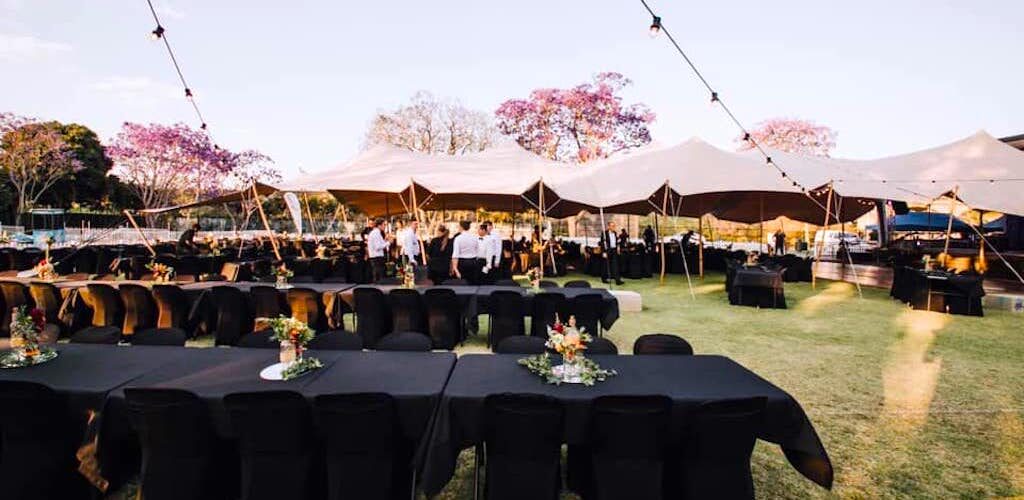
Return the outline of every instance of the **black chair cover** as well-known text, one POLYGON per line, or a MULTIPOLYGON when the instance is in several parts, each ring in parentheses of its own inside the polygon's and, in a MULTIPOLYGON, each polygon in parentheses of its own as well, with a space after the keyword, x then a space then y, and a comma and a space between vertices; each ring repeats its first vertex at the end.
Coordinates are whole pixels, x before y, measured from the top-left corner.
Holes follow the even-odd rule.
POLYGON ((153 285, 152 294, 157 310, 157 318, 156 327, 161 328, 178 328, 191 335, 193 331, 192 325, 189 324, 189 316, 191 305, 186 292, 177 285, 153 285))
POLYGON ((533 312, 531 326, 531 335, 547 338, 547 331, 548 327, 554 324, 556 315, 559 315, 563 321, 568 320, 563 315, 567 308, 567 302, 565 296, 560 293, 537 293, 533 299, 533 312))
POLYGON ((682 498, 711 498, 754 499, 754 490, 750 467, 750 458, 755 444, 757 432, 761 425, 766 402, 764 398, 736 399, 703 404, 688 416, 680 468, 669 472, 668 477, 680 479, 683 492, 682 498))
POLYGON ((426 305, 428 326, 427 330, 433 343, 433 348, 449 350, 453 349, 456 344, 464 339, 463 335, 461 307, 454 291, 449 289, 429 289, 424 292, 423 299, 426 305))
POLYGON ((521 287, 520 283, 515 280, 511 279, 500 279, 495 282, 495 286, 508 286, 521 287))
POLYGON ((465 279, 457 278, 443 280, 442 285, 449 286, 466 286, 470 284, 465 279))
POLYGON ((391 396, 376 393, 317 396, 314 402, 315 414, 325 441, 328 500, 350 499, 383 500, 408 498, 411 491, 411 463, 413 446, 404 440, 398 427, 395 404, 391 396))
POLYGON ((633 354, 638 355, 692 355, 694 352, 692 346, 684 339, 675 335, 655 333, 657 334, 646 334, 639 337, 635 340, 633 347, 633 354))
POLYGON ((288 290, 287 295, 287 300, 292 318, 302 321, 308 325, 316 331, 327 331, 327 317, 320 293, 315 290, 308 288, 293 288, 288 290))
POLYGON ((499 342, 493 349, 495 353, 504 354, 527 354, 531 355, 544 353, 546 349, 545 345, 546 341, 544 339, 534 336, 517 335, 505 338, 499 342))
POLYGON ((251 287, 249 293, 252 304, 253 316, 256 318, 275 318, 285 313, 285 310, 281 303, 281 295, 275 287, 269 286, 262 285, 251 287))
POLYGON ((317 334, 309 343, 307 347, 314 350, 362 350, 363 346, 363 339, 359 335, 341 330, 336 330, 317 334))
POLYGON ((590 282, 585 280, 569 280, 564 285, 565 288, 591 288, 590 282))
POLYGON ((251 348, 278 349, 281 343, 272 340, 273 330, 266 329, 248 333, 242 336, 236 343, 236 347, 251 348))
POLYGON ((354 288, 353 296, 356 319, 356 333, 362 337, 364 346, 374 346, 381 337, 392 331, 390 322, 391 316, 388 309, 386 297, 381 290, 371 287, 354 288))
POLYGON ((513 291, 503 291, 499 290, 491 293, 489 297, 490 319, 490 328, 488 344, 493 347, 500 344, 506 338, 525 335, 525 300, 521 293, 513 291))
POLYGON ((187 334, 182 330, 178 328, 147 328, 147 329, 136 331, 130 338, 132 345, 174 346, 184 346, 187 339, 187 334))
POLYGON ((48 325, 54 325, 59 328, 62 335, 66 334, 68 330, 68 326, 61 321, 60 312, 63 302, 62 296, 60 291, 53 283, 34 282, 29 285, 29 292, 35 307, 43 311, 46 321, 48 325))
POLYGON ((558 283, 553 281, 547 280, 540 280, 539 283, 539 287, 542 288, 557 288, 559 287, 558 283))
POLYGON ((299 393, 288 391, 266 391, 259 392, 227 394, 224 398, 224 404, 229 413, 232 425, 238 436, 238 445, 241 462, 241 478, 240 491, 242 500, 278 500, 286 498, 300 500, 308 498, 316 483, 312 478, 314 467, 315 448, 310 407, 305 398, 299 393))
POLYGON ((216 312, 214 329, 215 345, 235 345, 242 335, 253 330, 253 319, 249 311, 245 294, 235 287, 227 286, 215 286, 210 291, 216 312))
POLYGON ((590 488, 585 497, 601 500, 629 498, 638 500, 663 498, 666 453, 670 439, 670 423, 671 400, 664 396, 603 396, 595 399, 592 408, 589 446, 591 450, 590 464, 592 469, 590 488))
POLYGON ((548 499, 553 500, 558 498, 561 480, 559 470, 563 421, 563 407, 557 399, 536 395, 499 394, 486 397, 485 403, 485 423, 484 436, 486 452, 486 498, 491 500, 548 499))
POLYGON ((619 353, 616 345, 610 340, 606 338, 595 338, 587 347, 586 354, 601 355, 616 355, 619 353))
POLYGON ((110 345, 117 345, 121 338, 121 332, 120 328, 111 326, 107 327, 94 327, 85 328, 73 334, 70 339, 71 343, 105 344, 110 345))
POLYGON ((22 283, 14 281, 0 281, 0 292, 2 295, 4 306, 0 320, 0 330, 4 331, 4 336, 9 336, 11 317, 11 312, 19 307, 26 306, 30 303, 30 299, 27 287, 22 283))
POLYGON ((390 307, 392 320, 392 331, 399 332, 408 331, 427 332, 427 314, 419 293, 415 290, 403 288, 390 290, 388 297, 388 302, 390 307))
POLYGON ((382 337, 377 343, 374 349, 382 351, 415 351, 426 352, 432 349, 433 343, 429 337, 421 333, 415 332, 395 332, 382 337))
POLYGON ((139 330, 155 327, 157 320, 157 308, 148 288, 134 284, 122 284, 118 290, 125 308, 125 313, 122 331, 127 337, 139 330))
MULTIPOLYGON (((600 318, 604 305, 604 301, 602 295, 595 293, 585 293, 575 296, 569 303, 569 313, 575 317, 577 327, 583 327, 587 333, 589 333, 595 337, 601 336, 600 323, 600 318)), ((563 318, 564 322, 568 318, 563 318)))
POLYGON ((85 289, 80 291, 80 296, 88 308, 92 310, 92 320, 91 325, 97 327, 115 327, 120 331, 123 325, 123 306, 117 289, 109 285, 96 283, 89 283, 85 289))

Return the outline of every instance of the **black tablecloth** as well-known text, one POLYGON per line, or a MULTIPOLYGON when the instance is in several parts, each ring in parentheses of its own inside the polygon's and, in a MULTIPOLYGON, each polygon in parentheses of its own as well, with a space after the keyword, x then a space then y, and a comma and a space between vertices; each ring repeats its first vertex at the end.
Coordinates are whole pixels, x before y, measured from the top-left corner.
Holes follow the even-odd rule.
POLYGON ((428 495, 438 493, 453 475, 459 451, 482 441, 484 399, 489 395, 509 392, 549 395, 562 401, 566 408, 563 440, 573 445, 587 441, 590 405, 594 398, 604 395, 667 395, 673 400, 673 420, 676 433, 680 432, 688 410, 702 403, 735 398, 767 397, 766 415, 758 438, 780 445, 791 464, 805 476, 826 488, 831 488, 833 476, 830 460, 815 430, 800 406, 790 395, 728 358, 719 356, 592 356, 602 367, 618 370, 618 375, 590 387, 579 385, 549 385, 516 362, 522 355, 466 355, 460 357, 442 397, 429 438, 418 454, 419 464, 423 467, 422 488, 428 495))
POLYGON ((772 308, 786 308, 783 281, 781 272, 754 267, 741 267, 734 270, 730 288, 728 292, 730 304, 737 305, 745 305, 772 308))
POLYGON ((968 315, 983 316, 982 298, 985 294, 983 286, 983 277, 975 275, 960 275, 943 271, 930 271, 902 266, 894 268, 893 282, 890 293, 891 296, 917 309, 968 315))

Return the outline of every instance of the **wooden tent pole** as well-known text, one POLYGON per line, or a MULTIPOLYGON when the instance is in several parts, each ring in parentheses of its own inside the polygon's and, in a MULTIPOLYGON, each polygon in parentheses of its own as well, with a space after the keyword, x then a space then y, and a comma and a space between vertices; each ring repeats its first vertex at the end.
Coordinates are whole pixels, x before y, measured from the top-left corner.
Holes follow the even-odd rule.
MULTIPOLYGON (((129 221, 134 228, 141 236, 144 244, 154 258, 157 254, 144 233, 138 225, 134 218, 126 208, 123 212, 127 217, 129 221)), ((47 252, 49 251, 47 248, 47 252)))
MULTIPOLYGON (((417 200, 414 181, 411 178, 410 183, 413 221, 420 222, 419 207, 417 203, 417 200)), ((427 264, 426 260, 425 249, 423 242, 418 233, 414 233, 420 248, 421 263, 425 266, 427 264)))
MULTIPOLYGON (((666 270, 666 263, 664 238, 660 233, 660 227, 659 230, 658 235, 660 242, 660 259, 661 263, 660 278, 660 283, 664 285, 666 270)), ((667 178, 664 185, 663 202, 661 208, 661 214, 666 217, 667 209, 668 193, 670 184, 667 178)), ((683 255, 685 261, 685 252, 681 245, 680 250, 683 255)))
POLYGON ((270 238, 272 249, 278 261, 281 261, 282 259, 275 236, 269 225, 269 223, 264 210, 262 204, 255 182, 252 185, 252 189, 257 207, 265 229, 267 232, 270 238))
POLYGON ((959 186, 955 186, 953 192, 949 213, 945 238, 943 254, 945 255, 943 265, 948 268, 948 264, 950 260, 949 251, 950 242, 955 206, 958 196, 959 186))
POLYGON ((699 276, 702 281, 704 278, 704 253, 703 249, 704 245, 703 238, 704 240, 703 229, 703 215, 698 216, 698 233, 699 239, 698 243, 699 265, 699 276))
MULTIPOLYGON (((820 243, 816 241, 815 244, 815 260, 812 269, 812 289, 816 289, 816 279, 818 272, 818 265, 820 261, 821 250, 825 240, 825 235, 824 233, 820 243)), ((828 197, 826 207, 826 212, 824 222, 824 229, 827 229, 831 212, 833 187, 832 181, 829 185, 828 197)))
POLYGON ((318 237, 312 215, 308 198, 308 193, 303 192, 303 198, 306 210, 307 217, 309 220, 310 232, 312 233, 315 242, 318 242, 318 237))

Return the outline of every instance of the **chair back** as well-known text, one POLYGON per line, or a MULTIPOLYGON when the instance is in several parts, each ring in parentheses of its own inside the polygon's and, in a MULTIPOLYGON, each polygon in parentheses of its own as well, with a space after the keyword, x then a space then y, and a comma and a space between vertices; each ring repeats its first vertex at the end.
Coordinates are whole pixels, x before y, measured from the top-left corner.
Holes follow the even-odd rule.
POLYGON ((392 331, 391 324, 391 317, 386 298, 382 291, 373 287, 356 287, 353 292, 354 306, 356 318, 356 333, 362 337, 364 346, 374 346, 381 337, 392 331))
POLYGON ((126 388, 125 393, 129 415, 138 436, 142 453, 140 496, 149 500, 192 498, 211 498, 215 489, 216 478, 224 473, 215 459, 216 440, 206 408, 203 403, 195 394, 177 389, 147 388, 126 388))
POLYGON ((327 328, 327 320, 323 303, 319 292, 309 288, 292 288, 287 291, 287 300, 292 318, 297 319, 305 323, 316 331, 325 331, 327 328))
POLYGON ((328 499, 337 500, 348 498, 373 499, 389 499, 410 491, 411 475, 412 444, 400 434, 394 400, 387 394, 374 393, 319 395, 314 400, 315 416, 320 425, 326 448, 328 499))
POLYGON ((0 320, 0 330, 6 332, 10 332, 11 312, 15 309, 28 305, 30 300, 27 287, 20 282, 14 281, 0 281, 0 293, 2 295, 4 306, 0 320))
POLYGON ((664 396, 603 396, 595 399, 592 405, 590 444, 592 448, 592 485, 597 499, 639 498, 646 499, 659 499, 663 497, 666 453, 670 439, 671 400, 664 396))
POLYGON ((112 326, 122 328, 124 310, 118 290, 114 287, 106 284, 96 283, 89 283, 84 290, 80 290, 80 296, 87 307, 92 310, 92 326, 101 327, 112 326))
POLYGON ((457 343, 463 340, 463 327, 461 306, 455 292, 449 289, 429 289, 424 292, 423 300, 426 306, 428 322, 427 330, 435 348, 449 350, 453 349, 457 343))
POLYGON ((29 286, 29 293, 35 305, 35 307, 43 311, 47 324, 55 325, 59 327, 62 332, 66 330, 67 326, 62 323, 60 317, 60 312, 63 302, 62 294, 58 288, 52 283, 40 282, 32 282, 29 286))
POLYGON ((69 418, 70 412, 66 400, 49 387, 38 383, 19 381, 0 381, 0 435, 3 445, 0 449, 0 475, 4 480, 3 486, 4 498, 22 499, 49 498, 83 498, 85 483, 77 472, 75 453, 83 429, 69 418))
POLYGON ((571 280, 566 282, 563 286, 566 288, 591 288, 590 282, 586 280, 571 280))
POLYGON ((153 286, 152 295, 157 311, 156 327, 161 328, 179 328, 190 334, 189 316, 190 310, 189 299, 185 291, 177 285, 162 284, 153 286))
POLYGON ((585 328, 585 331, 596 337, 600 336, 601 332, 600 326, 600 318, 604 305, 603 297, 598 293, 583 293, 572 298, 569 302, 569 314, 575 316, 577 326, 585 328))
POLYGON ((531 334, 543 338, 547 338, 547 330, 549 326, 554 324, 556 315, 559 315, 564 322, 568 319, 564 314, 567 308, 567 302, 565 296, 560 293, 538 293, 533 298, 533 309, 531 327, 531 334))
POLYGON ((675 335, 657 333, 655 334, 646 334, 639 337, 635 340, 633 347, 633 354, 638 355, 692 355, 694 352, 692 346, 684 339, 675 335))
POLYGON ((315 350, 337 350, 358 351, 363 349, 363 339, 358 335, 342 330, 328 331, 330 332, 319 333, 308 343, 307 348, 315 350))
POLYGON ((485 415, 484 439, 486 450, 486 499, 495 500, 532 498, 537 499, 558 499, 560 483, 559 462, 560 462, 564 411, 560 401, 551 397, 534 395, 498 394, 489 396, 484 401, 485 415))
POLYGON ((559 287, 558 283, 550 280, 540 280, 539 283, 539 287, 542 288, 557 288, 559 287))
POLYGON ((500 279, 495 281, 495 286, 508 286, 521 287, 520 283, 515 280, 511 279, 500 279))
POLYGON ((215 311, 215 320, 214 329, 215 345, 235 345, 242 335, 252 331, 253 325, 253 319, 249 310, 245 294, 235 287, 229 286, 214 286, 210 291, 215 311))
POLYGON ((616 345, 610 340, 606 338, 595 338, 587 347, 586 353, 594 355, 616 355, 619 353, 616 345))
POLYGON ((521 293, 508 290, 499 290, 491 293, 489 297, 490 327, 488 342, 492 347, 500 344, 506 338, 525 335, 525 316, 526 312, 525 299, 521 293))
POLYGON ((276 318, 286 312, 281 303, 281 295, 275 287, 263 285, 251 287, 249 293, 252 304, 253 316, 257 318, 276 318))
POLYGON ((114 345, 118 344, 122 337, 120 327, 111 326, 105 327, 90 326, 80 330, 71 335, 70 339, 70 343, 79 344, 91 344, 114 345))
POLYGON ((315 482, 312 477, 315 444, 310 406, 301 394, 290 391, 262 391, 258 392, 228 394, 223 401, 230 417, 232 427, 238 435, 238 447, 241 460, 241 499, 246 500, 295 498, 304 500, 315 482))
POLYGON ((279 349, 280 343, 273 340, 273 331, 269 329, 264 329, 244 334, 240 337, 235 345, 237 347, 246 348, 279 349))
POLYGON ((130 336, 139 330, 155 327, 157 320, 157 308, 151 294, 150 290, 146 287, 134 284, 122 284, 118 289, 122 302, 125 307, 125 312, 122 330, 126 336, 130 336))
POLYGON ((93 247, 86 247, 78 250, 73 256, 74 272, 79 273, 84 273, 90 275, 94 275, 100 273, 98 266, 98 252, 93 247))
POLYGON ((381 351, 411 351, 426 352, 431 350, 433 344, 429 336, 417 332, 395 332, 382 337, 375 346, 375 349, 381 351))
POLYGON ((388 300, 390 306, 392 321, 392 330, 397 332, 404 331, 427 332, 427 320, 426 309, 419 292, 415 290, 403 288, 399 288, 389 291, 388 300))
POLYGON ((682 458, 682 471, 677 471, 686 498, 705 498, 709 496, 723 498, 754 499, 754 490, 750 467, 750 458, 763 421, 766 399, 762 397, 719 401, 702 404, 687 416, 688 425, 684 434, 684 448, 682 458))
POLYGON ((445 286, 468 286, 468 281, 464 279, 458 278, 454 278, 450 279, 444 280, 441 284, 445 286))
POLYGON ((531 355, 544 353, 546 349, 546 341, 540 337, 520 335, 515 335, 504 338, 493 347, 494 352, 498 354, 522 354, 531 355))

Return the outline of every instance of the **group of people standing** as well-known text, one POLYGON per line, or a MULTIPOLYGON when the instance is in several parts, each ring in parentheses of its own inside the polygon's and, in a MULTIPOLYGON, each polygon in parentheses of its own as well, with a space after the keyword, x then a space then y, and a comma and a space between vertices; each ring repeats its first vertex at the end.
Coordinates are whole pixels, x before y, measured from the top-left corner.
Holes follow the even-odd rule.
POLYGON ((504 259, 502 238, 497 234, 492 223, 488 221, 477 224, 474 231, 470 222, 462 221, 459 225, 460 231, 452 238, 446 226, 440 225, 432 239, 426 245, 418 238, 419 222, 414 221, 396 234, 390 233, 384 219, 377 219, 369 222, 363 236, 365 241, 373 282, 380 282, 385 276, 386 262, 393 245, 397 246, 399 259, 403 264, 411 264, 418 273, 425 266, 427 278, 437 285, 451 278, 463 279, 470 285, 492 284, 499 279, 508 278, 507 267, 502 265, 504 259))

